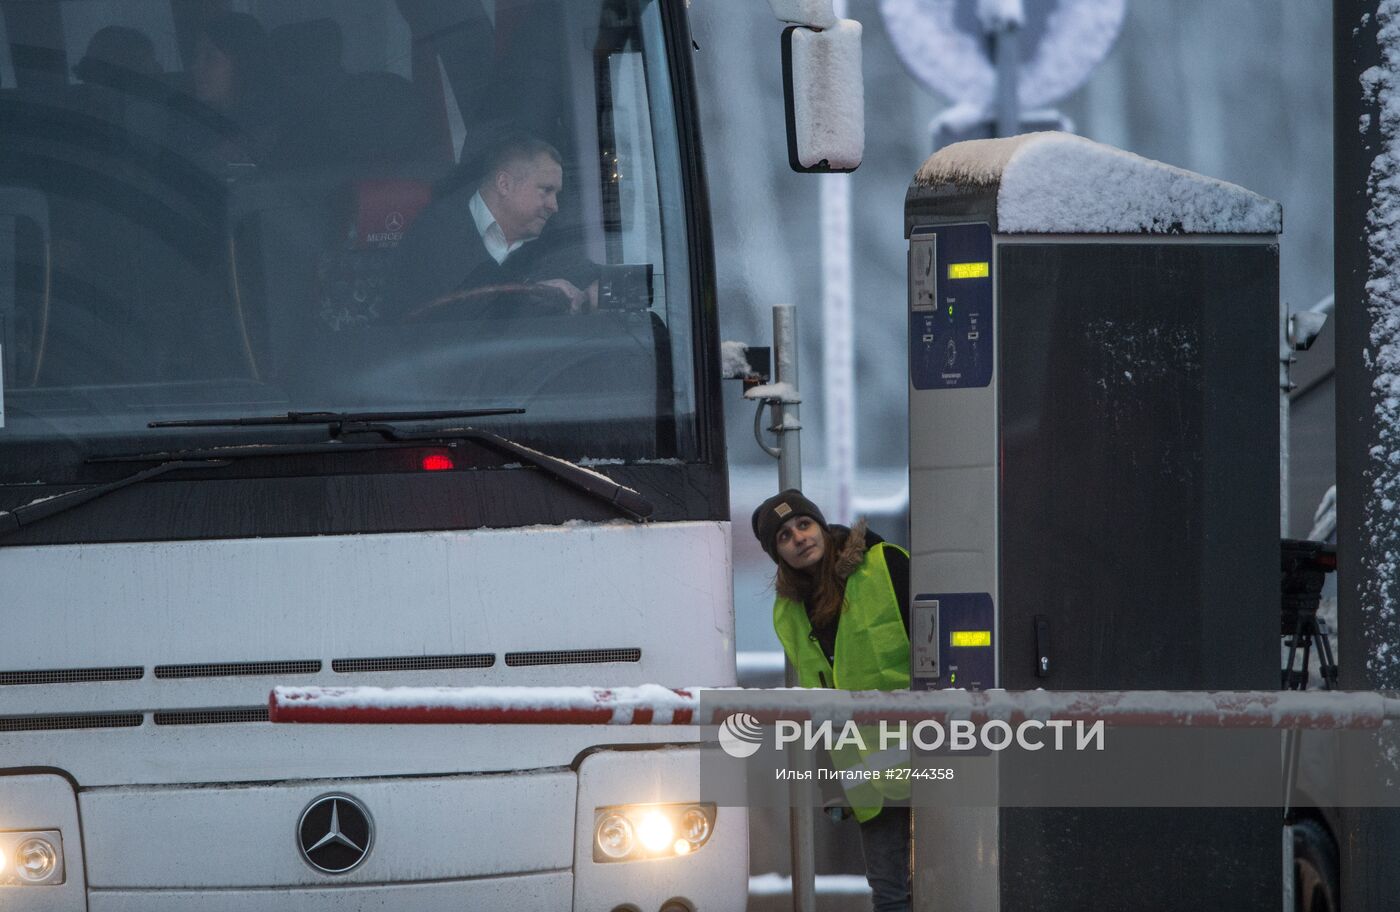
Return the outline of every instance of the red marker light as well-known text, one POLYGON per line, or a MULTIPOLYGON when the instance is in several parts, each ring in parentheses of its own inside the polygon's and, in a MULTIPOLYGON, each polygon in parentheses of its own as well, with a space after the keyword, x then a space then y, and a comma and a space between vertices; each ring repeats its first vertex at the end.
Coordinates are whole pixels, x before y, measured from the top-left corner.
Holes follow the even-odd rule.
POLYGON ((451 470, 455 468, 455 464, 449 456, 441 454, 434 454, 423 457, 421 466, 424 471, 440 471, 451 470))

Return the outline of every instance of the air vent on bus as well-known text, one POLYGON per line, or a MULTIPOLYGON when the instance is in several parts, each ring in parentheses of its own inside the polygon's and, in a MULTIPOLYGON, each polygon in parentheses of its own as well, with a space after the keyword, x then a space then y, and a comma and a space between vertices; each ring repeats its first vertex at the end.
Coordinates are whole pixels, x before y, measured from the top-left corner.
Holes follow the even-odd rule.
POLYGON ((522 652, 505 653, 505 665, 514 667, 527 666, 639 662, 641 657, 641 650, 636 648, 602 649, 522 652))
POLYGON ((66 714, 0 717, 0 732, 7 732, 132 727, 140 726, 143 720, 142 713, 97 713, 95 714, 66 714))
POLYGON ((318 660, 299 660, 295 661, 279 661, 227 663, 162 665, 155 666, 154 673, 156 678, 165 679, 240 676, 310 674, 321 671, 322 663, 318 660))
POLYGON ((340 673, 395 671, 409 671, 492 667, 496 661, 493 653, 476 654, 334 659, 331 664, 334 671, 340 673))
POLYGON ((0 672, 0 686, 9 685, 19 685, 136 680, 143 677, 144 671, 143 666, 120 666, 114 667, 15 671, 0 672))
POLYGON ((264 722, 269 721, 269 711, 266 706, 256 707, 169 711, 158 711, 153 714, 155 725, 193 725, 264 722))

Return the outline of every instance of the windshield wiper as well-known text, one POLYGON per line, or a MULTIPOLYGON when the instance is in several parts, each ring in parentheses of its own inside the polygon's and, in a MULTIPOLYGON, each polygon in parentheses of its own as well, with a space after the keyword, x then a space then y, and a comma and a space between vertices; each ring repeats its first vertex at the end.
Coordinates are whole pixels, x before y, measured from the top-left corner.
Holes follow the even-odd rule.
POLYGON ((197 448, 89 457, 84 461, 92 463, 148 462, 166 460, 205 460, 218 459, 229 460, 277 456, 312 455, 397 449, 424 449, 424 443, 408 441, 385 441, 381 440, 358 442, 333 440, 310 443, 288 444, 234 444, 197 448))
POLYGON ((525 413, 523 407, 456 411, 357 413, 323 412, 290 412, 280 415, 150 422, 152 428, 187 427, 227 427, 293 425, 324 425, 334 440, 321 443, 236 445, 109 457, 88 461, 137 461, 163 459, 249 458, 263 456, 331 453, 408 446, 458 439, 474 440, 499 451, 510 454, 571 486, 626 512, 632 519, 643 520, 654 512, 655 506, 636 490, 581 465, 539 451, 499 435, 471 427, 409 432, 394 426, 393 422, 411 422, 525 413), (378 434, 390 442, 358 443, 344 441, 345 434, 378 434))
POLYGON ((443 411, 336 412, 317 411, 311 412, 288 412, 281 415, 157 421, 149 422, 148 428, 229 427, 294 425, 327 425, 332 436, 337 436, 344 430, 355 430, 361 425, 373 425, 385 422, 406 422, 460 419, 525 413, 525 408, 509 407, 443 411))
POLYGON ((195 460, 171 460, 111 482, 78 489, 36 501, 5 511, 0 511, 0 538, 25 527, 119 490, 177 470, 188 469, 217 468, 229 465, 229 459, 199 459, 195 460))
POLYGON ((602 474, 567 460, 544 453, 493 433, 472 428, 459 428, 436 433, 426 432, 420 435, 396 433, 393 439, 402 440, 455 438, 475 440, 500 451, 512 454, 521 460, 584 492, 620 509, 639 521, 654 513, 654 505, 635 489, 625 486, 602 474))

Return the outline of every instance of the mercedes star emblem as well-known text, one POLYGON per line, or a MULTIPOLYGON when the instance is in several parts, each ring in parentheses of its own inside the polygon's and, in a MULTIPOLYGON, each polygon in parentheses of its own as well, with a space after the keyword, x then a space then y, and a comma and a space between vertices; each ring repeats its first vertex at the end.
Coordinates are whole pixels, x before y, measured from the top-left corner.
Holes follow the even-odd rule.
POLYGON ((373 823, 366 808, 356 799, 348 795, 336 793, 323 795, 312 801, 302 813, 298 825, 298 845, 303 859, 314 868, 327 874, 341 874, 349 872, 363 862, 370 852, 373 841, 373 823))

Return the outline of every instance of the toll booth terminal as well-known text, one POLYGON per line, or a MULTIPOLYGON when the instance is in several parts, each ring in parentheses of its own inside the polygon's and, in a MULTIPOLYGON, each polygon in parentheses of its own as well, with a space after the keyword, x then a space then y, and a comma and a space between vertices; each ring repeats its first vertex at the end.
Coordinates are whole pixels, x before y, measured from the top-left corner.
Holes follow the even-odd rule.
MULTIPOLYGON (((1067 134, 1037 133, 947 146, 924 163, 907 192, 912 686, 916 688, 1266 690, 1278 687, 1279 418, 1277 382, 1279 205, 1253 192, 1067 134)), ((914 781, 915 909, 1227 908, 1277 911, 1281 902, 1279 811, 1265 808, 984 807, 925 810, 914 781)))

